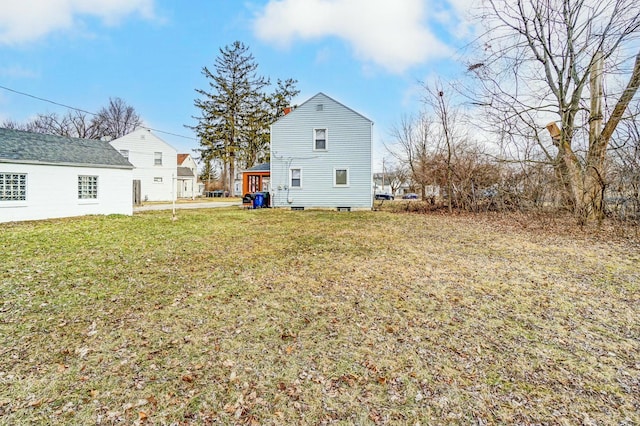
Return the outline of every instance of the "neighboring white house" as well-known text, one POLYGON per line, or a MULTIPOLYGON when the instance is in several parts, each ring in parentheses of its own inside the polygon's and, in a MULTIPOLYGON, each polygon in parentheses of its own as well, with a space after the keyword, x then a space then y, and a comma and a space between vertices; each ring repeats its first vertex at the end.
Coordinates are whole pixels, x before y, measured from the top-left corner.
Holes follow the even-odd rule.
POLYGON ((347 208, 353 210, 372 208, 372 121, 360 114, 322 93, 318 93, 277 121, 271 127, 271 202, 273 207, 308 208, 347 208))
POLYGON ((173 201, 177 195, 177 152, 174 148, 152 133, 149 129, 140 128, 122 137, 109 142, 115 148, 134 166, 133 179, 139 181, 141 201, 173 201))
POLYGON ((197 171, 197 165, 190 154, 177 154, 177 198, 190 198, 192 199, 201 194, 197 181, 198 172, 197 171))
POLYGON ((389 194, 398 197, 411 192, 411 182, 407 179, 402 181, 391 175, 383 173, 374 173, 373 176, 374 194, 389 194))
POLYGON ((132 214, 132 165, 117 152, 108 142, 55 136, 0 128, 0 222, 34 220, 78 216, 93 214, 132 214))

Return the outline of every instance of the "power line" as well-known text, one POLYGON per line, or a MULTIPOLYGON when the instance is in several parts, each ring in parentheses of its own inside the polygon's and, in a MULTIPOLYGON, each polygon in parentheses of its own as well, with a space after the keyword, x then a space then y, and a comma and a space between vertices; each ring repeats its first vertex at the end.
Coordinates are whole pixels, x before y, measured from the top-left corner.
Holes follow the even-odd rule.
MULTIPOLYGON (((0 89, 1 89, 17 94, 59 106, 69 109, 87 114, 94 116, 96 116, 99 114, 85 110, 64 104, 44 98, 27 93, 23 92, 0 85, 0 89)), ((174 133, 144 126, 140 126, 159 133, 160 133, 182 138, 192 140, 199 140, 195 138, 174 133)))
POLYGON ((17 94, 25 96, 42 101, 74 110, 95 116, 97 114, 84 110, 70 106, 60 103, 43 98, 23 92, 22 92, 0 85, 0 88, 17 94))

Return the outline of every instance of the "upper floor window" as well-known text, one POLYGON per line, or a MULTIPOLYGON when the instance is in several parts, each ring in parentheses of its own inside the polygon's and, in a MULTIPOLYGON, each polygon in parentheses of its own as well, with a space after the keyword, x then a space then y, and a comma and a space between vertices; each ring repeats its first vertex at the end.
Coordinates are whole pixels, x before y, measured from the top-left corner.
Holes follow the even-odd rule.
POLYGON ((327 150, 327 131, 326 127, 321 129, 314 129, 314 150, 327 150))
POLYGON ((26 201, 26 185, 27 175, 22 173, 0 173, 0 201, 26 201))
POLYGON ((159 166, 163 165, 162 164, 162 152, 154 152, 154 165, 159 166))
POLYGON ((92 176, 78 175, 78 199, 97 199, 98 191, 98 176, 92 176))

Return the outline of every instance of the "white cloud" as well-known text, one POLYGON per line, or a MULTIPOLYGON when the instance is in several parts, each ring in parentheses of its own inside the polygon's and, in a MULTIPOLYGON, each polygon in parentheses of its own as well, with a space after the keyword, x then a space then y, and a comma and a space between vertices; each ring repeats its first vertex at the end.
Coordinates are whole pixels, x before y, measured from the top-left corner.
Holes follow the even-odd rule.
POLYGON ((0 67, 0 77, 17 78, 21 78, 30 79, 37 78, 40 76, 38 72, 32 70, 19 65, 8 66, 0 67))
POLYGON ((299 40, 315 40, 331 36, 340 38, 346 41, 360 60, 374 63, 394 73, 400 73, 412 66, 449 54, 449 48, 427 27, 428 17, 428 0, 404 0, 400 1, 378 0, 270 0, 254 22, 254 30, 259 39, 285 47, 299 40))
POLYGON ((153 18, 153 12, 154 0, 18 0, 14 1, 4 0, 0 4, 0 45, 10 45, 31 42, 43 37, 54 31, 74 29, 78 24, 78 17, 82 15, 98 17, 107 25, 113 25, 128 15, 136 13, 147 19, 153 18))

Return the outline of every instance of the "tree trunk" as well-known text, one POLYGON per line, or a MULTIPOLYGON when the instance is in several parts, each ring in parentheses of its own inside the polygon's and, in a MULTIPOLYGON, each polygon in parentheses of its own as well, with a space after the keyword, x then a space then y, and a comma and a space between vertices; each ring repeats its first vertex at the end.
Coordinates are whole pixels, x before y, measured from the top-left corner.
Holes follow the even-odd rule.
POLYGON ((583 197, 585 220, 590 219, 602 220, 604 216, 604 194, 606 186, 606 172, 605 167, 606 151, 612 136, 624 113, 640 86, 640 51, 636 57, 632 75, 622 95, 619 99, 603 130, 602 125, 603 118, 601 102, 602 96, 602 60, 601 55, 595 59, 591 74, 591 89, 592 93, 591 106, 589 149, 587 156, 586 169, 584 173, 584 188, 583 197))

